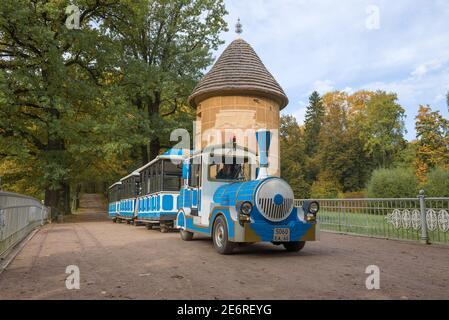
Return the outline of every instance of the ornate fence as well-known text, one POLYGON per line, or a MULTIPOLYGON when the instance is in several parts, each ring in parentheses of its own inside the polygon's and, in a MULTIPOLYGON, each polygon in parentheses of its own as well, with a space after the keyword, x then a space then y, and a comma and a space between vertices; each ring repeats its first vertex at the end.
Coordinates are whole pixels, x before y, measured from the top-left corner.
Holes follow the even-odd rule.
POLYGON ((0 258, 12 247, 27 236, 34 228, 45 223, 49 214, 49 210, 36 199, 14 193, 0 192, 0 258))
MULTIPOLYGON (((449 198, 426 198, 422 192, 417 198, 385 199, 316 199, 320 204, 319 222, 322 230, 344 233, 402 240, 420 240, 427 243, 436 243, 449 244, 449 198)), ((295 200, 295 205, 300 207, 305 200, 295 200)))

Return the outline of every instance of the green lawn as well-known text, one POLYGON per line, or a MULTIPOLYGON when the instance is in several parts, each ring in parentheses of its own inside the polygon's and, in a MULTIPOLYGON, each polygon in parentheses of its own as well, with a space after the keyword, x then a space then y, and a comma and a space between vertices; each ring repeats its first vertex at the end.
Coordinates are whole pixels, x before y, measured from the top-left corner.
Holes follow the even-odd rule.
MULTIPOLYGON (((386 220, 387 215, 381 215, 358 213, 348 213, 340 212, 320 211, 319 215, 320 225, 322 230, 332 231, 345 233, 349 233, 386 238, 406 240, 420 240, 421 234, 421 230, 416 231, 412 228, 407 229, 402 227, 397 229, 390 223, 386 220)), ((434 231, 429 231, 429 237, 432 242, 449 244, 449 232, 445 233, 439 230, 434 231)))

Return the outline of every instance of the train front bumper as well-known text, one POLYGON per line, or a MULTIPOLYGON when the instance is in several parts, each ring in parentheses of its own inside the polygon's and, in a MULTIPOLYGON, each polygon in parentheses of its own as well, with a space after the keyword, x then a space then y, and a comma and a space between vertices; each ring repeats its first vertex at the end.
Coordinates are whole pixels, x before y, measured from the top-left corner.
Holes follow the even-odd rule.
POLYGON ((291 221, 286 224, 271 224, 264 222, 259 222, 245 223, 242 228, 243 230, 243 237, 242 242, 280 242, 278 243, 286 242, 309 241, 315 241, 319 240, 319 224, 316 222, 311 223, 299 221, 291 221))

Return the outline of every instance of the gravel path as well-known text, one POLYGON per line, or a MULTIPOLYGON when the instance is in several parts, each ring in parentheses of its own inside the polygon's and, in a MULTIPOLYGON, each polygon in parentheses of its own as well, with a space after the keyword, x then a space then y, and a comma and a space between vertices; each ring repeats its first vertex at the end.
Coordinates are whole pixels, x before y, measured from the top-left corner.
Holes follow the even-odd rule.
POLYGON ((34 236, 0 277, 0 299, 353 299, 449 299, 449 248, 400 242, 322 233, 320 242, 308 243, 302 252, 292 254, 270 244, 257 244, 239 248, 233 256, 221 256, 216 253, 210 240, 201 237, 190 243, 181 241, 178 233, 162 234, 158 231, 124 224, 114 224, 106 219, 106 214, 95 196, 87 196, 84 200, 84 210, 65 223, 47 225, 34 236), (380 290, 368 291, 365 286, 366 275, 365 270, 368 265, 378 265, 381 271, 380 290), (65 288, 66 268, 69 264, 80 267, 80 290, 69 290, 65 288))

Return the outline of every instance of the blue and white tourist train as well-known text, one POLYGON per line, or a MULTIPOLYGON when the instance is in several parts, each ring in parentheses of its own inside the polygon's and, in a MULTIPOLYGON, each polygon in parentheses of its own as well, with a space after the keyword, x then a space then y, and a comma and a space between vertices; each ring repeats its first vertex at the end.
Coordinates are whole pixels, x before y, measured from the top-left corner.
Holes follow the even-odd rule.
POLYGON ((121 185, 120 190, 120 201, 119 212, 116 218, 116 222, 125 222, 129 224, 133 223, 135 219, 135 214, 137 207, 136 199, 139 194, 140 190, 140 174, 137 172, 133 172, 133 173, 125 177, 120 180, 121 185))
POLYGON ((176 218, 178 211, 177 203, 181 186, 182 170, 182 166, 184 158, 182 150, 172 150, 161 156, 160 156, 145 166, 136 171, 140 174, 140 193, 136 200, 137 208, 135 218, 136 224, 145 224, 149 230, 159 225, 161 233, 167 232, 174 227, 174 221, 176 218))
POLYGON ((120 206, 121 194, 120 196, 121 188, 121 182, 118 182, 109 187, 108 194, 109 203, 108 210, 108 214, 109 218, 116 222, 117 216, 119 215, 120 211, 120 206))
POLYGON ((271 135, 270 131, 259 131, 257 135, 260 156, 258 167, 255 153, 236 146, 232 144, 212 147, 205 151, 196 153, 185 162, 183 173, 184 182, 178 201, 179 211, 175 225, 181 230, 181 238, 186 241, 191 241, 195 233, 211 237, 217 251, 222 254, 230 254, 238 243, 271 242, 276 245, 282 245, 289 251, 298 251, 302 249, 306 241, 313 241, 317 239, 318 227, 316 218, 320 207, 317 202, 306 203, 303 208, 295 208, 293 191, 287 182, 277 177, 271 177, 267 175, 268 161, 268 151, 271 135))

